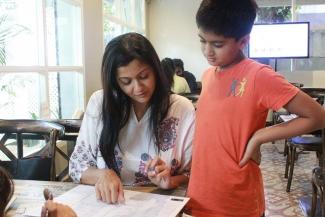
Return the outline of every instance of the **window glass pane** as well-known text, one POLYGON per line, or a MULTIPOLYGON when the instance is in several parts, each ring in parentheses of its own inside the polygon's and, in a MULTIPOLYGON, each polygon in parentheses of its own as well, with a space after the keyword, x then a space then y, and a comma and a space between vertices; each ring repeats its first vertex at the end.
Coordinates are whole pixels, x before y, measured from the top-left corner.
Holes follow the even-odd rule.
POLYGON ((145 29, 145 21, 144 17, 145 11, 144 12, 145 8, 145 1, 136 1, 135 4, 135 16, 136 26, 141 29, 145 29))
POLYGON ((256 23, 274 23, 287 22, 291 21, 291 6, 285 6, 281 7, 262 7, 258 9, 256 23))
POLYGON ((74 72, 51 72, 49 75, 50 86, 49 90, 50 94, 50 104, 51 118, 57 119, 60 118, 66 119, 77 118, 73 116, 79 111, 83 110, 84 100, 83 102, 84 96, 84 89, 83 78, 82 73, 74 72))
POLYGON ((306 59, 298 59, 294 60, 294 70, 325 70, 325 44, 323 43, 325 40, 325 4, 321 5, 301 5, 297 7, 296 13, 297 21, 309 21, 310 25, 309 46, 310 58, 306 59))
POLYGON ((5 119, 15 118, 38 119, 36 118, 48 117, 44 111, 46 110, 46 92, 44 88, 45 86, 45 78, 43 75, 36 73, 0 73, 0 96, 1 100, 0 105, 0 117, 5 119))
POLYGON ((43 50, 43 37, 42 8, 42 1, 36 0, 23 1, 15 0, 0 0, 0 65, 16 66, 29 65, 44 65, 43 50))
POLYGON ((137 32, 144 35, 145 29, 145 0, 104 0, 103 3, 104 37, 104 43, 105 45, 113 38, 121 34, 129 32, 137 32))
POLYGON ((47 119, 51 118, 55 119, 66 118, 73 118, 74 113, 83 109, 84 101, 84 89, 82 73, 74 72, 59 72, 61 73, 51 72, 48 76, 37 73, 0 73, 0 117, 6 119, 14 118, 29 119, 47 119))
POLYGON ((116 17, 120 17, 118 13, 117 6, 117 1, 113 0, 104 0, 103 3, 104 16, 108 16, 107 15, 116 17))
POLYGON ((112 39, 117 36, 123 33, 124 33, 121 25, 117 24, 113 22, 106 22, 104 25, 104 39, 105 45, 112 39))
POLYGON ((82 61, 81 20, 81 9, 79 5, 72 4, 73 1, 55 0, 47 0, 46 14, 47 24, 48 58, 48 65, 63 65, 78 66, 82 65, 82 61))

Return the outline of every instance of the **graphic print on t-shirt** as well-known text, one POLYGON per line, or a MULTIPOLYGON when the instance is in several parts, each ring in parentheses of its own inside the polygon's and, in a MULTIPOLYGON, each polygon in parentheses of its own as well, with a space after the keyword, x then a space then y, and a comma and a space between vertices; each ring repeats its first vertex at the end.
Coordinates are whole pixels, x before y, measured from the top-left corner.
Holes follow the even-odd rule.
POLYGON ((229 92, 228 92, 227 96, 238 96, 242 97, 244 95, 247 82, 247 80, 246 78, 242 78, 242 80, 236 79, 234 78, 231 83, 229 92))

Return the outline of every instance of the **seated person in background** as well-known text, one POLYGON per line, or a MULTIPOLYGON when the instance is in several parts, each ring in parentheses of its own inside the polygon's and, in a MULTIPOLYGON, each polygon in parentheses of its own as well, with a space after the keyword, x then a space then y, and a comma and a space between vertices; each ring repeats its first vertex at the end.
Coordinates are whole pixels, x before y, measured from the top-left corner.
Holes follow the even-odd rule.
POLYGON ((170 86, 171 87, 171 91, 177 94, 190 93, 190 89, 188 85, 188 84, 184 78, 177 75, 176 74, 174 63, 172 59, 170 58, 164 58, 161 62, 162 67, 165 74, 167 75, 170 86))
POLYGON ((191 93, 195 93, 195 92, 197 89, 197 85, 195 76, 191 73, 187 71, 184 71, 184 64, 182 60, 180 59, 173 59, 174 64, 176 73, 176 75, 180 76, 185 78, 190 88, 191 92, 191 93))
POLYGON ((171 92, 172 90, 172 88, 174 84, 174 79, 175 69, 173 63, 169 62, 172 60, 169 58, 165 58, 161 61, 161 65, 163 73, 165 73, 165 75, 166 75, 169 87, 168 87, 171 92))
POLYGON ((190 168, 195 112, 192 103, 184 97, 175 94, 171 94, 165 73, 161 69, 159 57, 148 39, 138 33, 128 33, 117 37, 107 43, 102 63, 102 85, 103 89, 96 92, 92 95, 88 103, 74 151, 70 159, 69 174, 73 180, 84 184, 95 185, 96 195, 98 199, 108 203, 124 203, 123 185, 137 185, 154 184, 163 189, 172 189, 188 182, 190 168))

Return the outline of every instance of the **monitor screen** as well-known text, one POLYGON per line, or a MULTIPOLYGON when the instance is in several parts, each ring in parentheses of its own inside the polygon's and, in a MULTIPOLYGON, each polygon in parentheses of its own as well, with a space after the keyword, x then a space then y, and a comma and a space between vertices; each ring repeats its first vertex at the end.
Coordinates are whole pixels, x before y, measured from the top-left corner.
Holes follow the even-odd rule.
POLYGON ((249 45, 248 54, 250 58, 305 58, 309 57, 309 22, 298 22, 296 23, 288 23, 266 24, 255 24, 252 29, 250 36, 250 40, 249 45))

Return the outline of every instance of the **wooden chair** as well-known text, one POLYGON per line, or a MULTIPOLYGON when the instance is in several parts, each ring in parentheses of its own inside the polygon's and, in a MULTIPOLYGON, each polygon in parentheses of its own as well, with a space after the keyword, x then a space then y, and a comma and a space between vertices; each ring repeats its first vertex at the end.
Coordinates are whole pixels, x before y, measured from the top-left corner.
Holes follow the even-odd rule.
POLYGON ((295 161, 297 158, 298 153, 297 150, 298 149, 302 151, 311 151, 316 152, 317 155, 319 160, 319 165, 321 164, 322 158, 322 152, 321 147, 322 141, 321 137, 308 135, 303 135, 305 136, 299 136, 291 138, 286 141, 288 147, 288 151, 286 160, 285 173, 285 178, 288 178, 287 183, 286 192, 290 192, 294 168, 295 161))
POLYGON ((56 180, 55 167, 55 150, 58 137, 64 135, 64 127, 58 124, 40 120, 0 120, 0 134, 4 134, 3 135, 0 141, 0 149, 9 159, 9 161, 0 160, 0 165, 6 168, 12 176, 16 179, 51 180, 56 180), (28 140, 43 140, 46 142, 46 146, 41 150, 27 156, 24 156, 24 141, 28 140), (9 150, 6 144, 12 140, 14 138, 17 149, 16 154, 9 150))
POLYGON ((69 160, 75 145, 76 140, 79 132, 82 121, 82 119, 58 119, 56 120, 48 120, 50 121, 61 125, 64 126, 65 130, 64 134, 58 137, 60 138, 57 138, 61 141, 67 142, 68 143, 64 145, 68 148, 67 149, 66 151, 61 150, 57 144, 56 148, 56 152, 59 153, 66 162, 62 171, 58 171, 57 177, 56 177, 58 181, 64 181, 68 180, 69 160))
MULTIPOLYGON (((323 154, 321 144, 322 144, 321 131, 316 131, 306 135, 299 136, 285 140, 285 154, 287 154, 285 170, 285 178, 288 178, 286 192, 290 192, 294 167, 294 161, 298 158, 298 154, 303 151, 311 151, 316 152, 319 159, 319 165, 321 165, 322 159, 323 154), (296 152, 298 148, 301 152, 296 152)), ((301 90, 313 98, 322 105, 324 104, 325 88, 301 88, 301 90)))
MULTIPOLYGON (((320 199, 320 204, 322 216, 325 216, 325 190, 324 192, 325 180, 324 178, 325 174, 325 167, 324 169, 325 164, 325 160, 323 157, 319 167, 313 169, 312 174, 312 190, 313 188, 312 195, 311 211, 310 215, 311 217, 315 217, 316 211, 317 199, 317 195, 319 195, 320 199)), ((322 142, 321 149, 322 147, 322 152, 325 153, 325 129, 323 129, 322 132, 322 142)))
POLYGON ((198 100, 200 95, 199 94, 191 93, 184 93, 180 94, 180 95, 185 97, 190 100, 194 103, 198 101, 196 100, 198 100))

